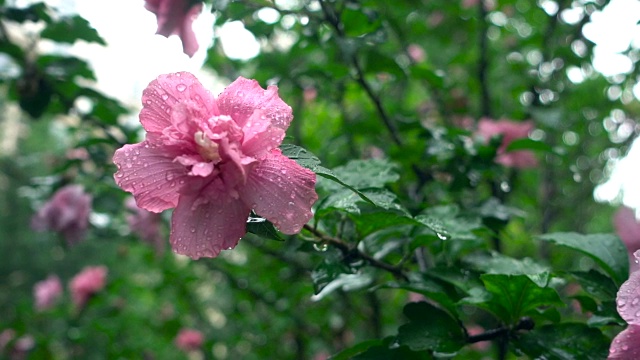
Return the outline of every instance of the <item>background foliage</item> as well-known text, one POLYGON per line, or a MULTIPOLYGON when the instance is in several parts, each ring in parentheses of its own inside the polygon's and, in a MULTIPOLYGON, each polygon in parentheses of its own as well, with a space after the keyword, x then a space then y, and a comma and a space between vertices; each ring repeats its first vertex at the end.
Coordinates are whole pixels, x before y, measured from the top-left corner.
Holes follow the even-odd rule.
MULTIPOLYGON (((63 16, 45 2, 22 7, 0 0, 0 52, 4 55, 0 78, 3 138, 11 135, 10 126, 27 130, 14 147, 0 155, 0 331, 10 328, 35 340, 27 358, 177 358, 184 355, 171 343, 180 328, 189 327, 202 331, 206 339, 201 351, 187 354, 194 358, 363 359, 498 358, 605 359, 611 339, 625 326, 615 309, 615 291, 628 276, 628 254, 619 239, 610 233, 611 206, 593 202, 593 187, 607 177, 607 163, 624 154, 637 133, 638 103, 630 93, 639 71, 607 78, 592 70, 593 45, 581 32, 593 13, 605 7, 606 1, 566 0, 435 1, 214 1, 208 9, 216 14, 215 27, 238 19, 261 43, 261 53, 247 61, 228 59, 217 40, 208 51, 205 66, 227 83, 239 76, 257 79, 262 85, 277 84, 282 98, 293 108, 295 118, 282 152, 318 173, 316 216, 300 235, 286 236, 253 224, 237 248, 214 259, 191 260, 155 250, 127 230, 124 192, 114 185, 111 157, 117 147, 140 140, 140 130, 124 121, 129 109, 95 89, 92 67, 84 60, 61 51, 44 52, 38 43, 72 44, 81 41, 106 44, 88 22, 78 15, 63 16), (94 198, 88 240, 70 248, 54 233, 34 233, 29 226, 31 216, 55 190, 69 183, 81 183, 94 198), (68 293, 51 311, 33 311, 32 285, 54 272, 66 283, 86 265, 107 265, 108 285, 80 312, 70 304, 68 293), (534 120, 536 129, 529 138, 512 144, 511 150, 534 150, 540 166, 526 171, 495 164, 500 139, 486 143, 473 136, 478 119, 534 120), (579 69, 583 81, 569 81, 568 70, 579 69), (265 22, 259 12, 277 12, 276 21, 265 22), (566 10, 580 15, 569 23, 566 10)), ((639 50, 629 47, 627 54, 636 62, 639 50)), ((168 235, 168 214, 163 214, 165 239, 168 235)), ((1 355, 12 357, 9 344, 1 355)))

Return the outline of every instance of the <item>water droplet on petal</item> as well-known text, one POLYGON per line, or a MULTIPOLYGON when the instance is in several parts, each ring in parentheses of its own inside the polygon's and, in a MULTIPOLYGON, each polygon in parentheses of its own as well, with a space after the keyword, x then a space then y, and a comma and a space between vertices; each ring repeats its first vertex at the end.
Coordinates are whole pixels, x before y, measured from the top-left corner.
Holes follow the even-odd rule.
POLYGON ((116 172, 116 177, 121 178, 122 178, 124 174, 119 172, 117 174, 116 172))
POLYGON ((168 99, 168 95, 166 94, 164 94, 161 96, 163 100, 167 100, 168 99))
POLYGON ((186 85, 182 84, 178 84, 176 87, 176 88, 179 92, 183 92, 186 88, 186 85))
POLYGON ((631 305, 635 306, 636 305, 640 302, 640 298, 637 298, 637 297, 633 299, 631 303, 631 305))
POLYGON ((193 227, 190 229, 191 233, 195 233, 196 232, 196 228, 194 227, 193 227))

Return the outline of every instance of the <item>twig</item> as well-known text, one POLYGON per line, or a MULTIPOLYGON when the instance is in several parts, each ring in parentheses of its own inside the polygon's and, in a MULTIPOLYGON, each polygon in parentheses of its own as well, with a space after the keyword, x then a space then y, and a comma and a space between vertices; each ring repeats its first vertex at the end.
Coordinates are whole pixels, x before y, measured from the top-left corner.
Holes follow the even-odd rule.
MULTIPOLYGON (((363 89, 373 103, 380 117, 391 136, 394 142, 398 145, 402 145, 402 141, 394 124, 384 109, 380 99, 374 92, 365 78, 364 73, 355 53, 349 55, 349 60, 352 64, 356 72, 355 80, 363 89)), ((325 16, 325 18, 334 29, 340 38, 344 38, 345 36, 343 28, 338 15, 330 8, 326 4, 324 0, 319 0, 321 8, 325 16)))
POLYGON ((358 258, 363 260, 370 264, 371 266, 379 268, 391 273, 397 278, 408 281, 408 278, 402 269, 376 259, 367 254, 366 254, 344 242, 340 239, 329 236, 321 232, 315 228, 309 225, 304 225, 304 228, 310 232, 319 240, 318 242, 332 245, 339 249, 343 254, 353 258, 358 258))

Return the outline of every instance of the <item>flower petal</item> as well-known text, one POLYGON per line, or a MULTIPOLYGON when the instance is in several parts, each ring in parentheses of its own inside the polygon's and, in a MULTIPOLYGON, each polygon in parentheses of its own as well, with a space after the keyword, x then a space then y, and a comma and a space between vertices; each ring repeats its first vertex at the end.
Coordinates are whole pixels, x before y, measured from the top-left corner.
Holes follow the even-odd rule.
POLYGON ((240 196, 245 203, 255 210, 257 214, 266 218, 274 224, 282 233, 291 234, 299 232, 303 226, 313 217, 311 207, 318 198, 315 189, 316 174, 311 171, 302 167, 292 160, 283 155, 279 149, 273 149, 266 158, 256 165, 248 175, 245 187, 240 190, 240 196))
MULTIPOLYGON (((617 294, 617 310, 621 317, 629 324, 640 325, 640 271, 631 272, 629 279, 622 284, 617 294)), ((636 252, 636 256, 640 252, 636 252)))
POLYGON ((285 135, 285 131, 278 127, 272 126, 262 110, 258 110, 254 112, 243 128, 244 136, 242 146, 242 151, 244 155, 257 158, 261 158, 272 150, 280 145, 285 135))
POLYGON ((246 232, 246 221, 251 210, 240 201, 234 199, 224 192, 218 192, 216 199, 203 201, 203 194, 182 195, 178 204, 172 215, 170 242, 175 253, 186 255, 194 259, 202 257, 216 257, 220 251, 230 249, 236 246, 239 240, 246 232))
POLYGON ((292 109, 278 96, 278 88, 274 85, 268 86, 267 90, 263 89, 256 80, 251 80, 241 77, 239 77, 222 92, 218 98, 218 105, 221 113, 231 116, 236 123, 242 128, 256 110, 263 110, 265 118, 270 121, 273 126, 286 130, 293 118, 292 109))
POLYGON ((640 325, 629 325, 626 329, 621 332, 615 337, 610 346, 608 359, 621 359, 632 360, 640 358, 640 325))
POLYGON ((195 18, 199 15, 202 10, 202 2, 192 6, 189 10, 184 16, 180 25, 179 33, 183 46, 183 52, 191 58, 196 53, 199 47, 195 33, 192 27, 195 18))
POLYGON ((205 118, 219 114, 214 98, 209 91, 204 88, 195 76, 187 72, 178 72, 180 73, 165 74, 152 81, 143 92, 142 100, 143 108, 140 113, 140 121, 147 132, 161 133, 168 127, 172 125, 172 111, 177 104, 183 102, 194 102, 193 107, 200 110, 205 118))
POLYGON ((181 152, 168 146, 158 147, 146 141, 141 143, 130 145, 126 145, 116 151, 113 160, 119 169, 114 176, 116 183, 124 190, 133 194, 139 207, 154 212, 160 212, 169 208, 174 207, 178 204, 179 190, 188 179, 187 169, 182 164, 173 161, 181 152))

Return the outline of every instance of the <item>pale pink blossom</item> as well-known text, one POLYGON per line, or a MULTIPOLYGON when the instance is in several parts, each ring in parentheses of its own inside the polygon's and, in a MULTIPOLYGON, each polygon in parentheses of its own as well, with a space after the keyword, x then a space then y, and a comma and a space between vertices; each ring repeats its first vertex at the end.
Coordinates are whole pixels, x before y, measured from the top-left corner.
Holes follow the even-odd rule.
POLYGON ((518 139, 527 138, 529 133, 533 130, 534 126, 533 122, 529 121, 521 122, 517 122, 506 120, 495 121, 490 119, 482 118, 478 124, 478 134, 488 142, 492 137, 502 135, 502 141, 500 147, 498 148, 496 162, 508 167, 521 168, 529 168, 537 166, 537 160, 532 152, 524 150, 507 152, 506 149, 513 141, 518 139))
MULTIPOLYGON (((627 281, 623 283, 618 292, 616 300, 618 313, 629 325, 626 329, 619 333, 613 340, 610 346, 609 355, 608 359, 636 359, 640 358, 640 317, 635 314, 640 313, 640 271, 633 271, 627 281)), ((640 261, 640 250, 634 253, 634 261, 640 261)))
POLYGON ((192 351, 200 349, 204 341, 204 335, 199 331, 194 329, 184 328, 179 331, 179 332, 175 339, 175 343, 178 348, 184 351, 192 351))
POLYGON ((145 0, 145 8, 153 13, 157 16, 157 26, 158 24, 157 34, 167 37, 171 35, 178 35, 182 41, 184 53, 191 57, 195 54, 199 47, 195 34, 192 28, 193 22, 202 10, 202 2, 195 3, 191 0, 145 0))
POLYGON ((38 282, 34 285, 33 291, 35 300, 35 308, 40 311, 48 309, 52 307, 58 299, 62 296, 63 290, 62 284, 58 276, 54 275, 50 275, 45 280, 38 282))
POLYGON ((103 289, 106 283, 106 279, 108 271, 105 266, 96 266, 92 267, 85 267, 82 271, 72 278, 69 287, 74 304, 78 307, 83 307, 92 296, 103 289))
POLYGON ((31 223, 32 228, 37 231, 42 231, 51 230, 60 233, 65 239, 68 245, 73 245, 83 240, 86 235, 89 222, 89 217, 91 209, 92 196, 84 192, 82 185, 67 185, 58 190, 49 201, 44 204, 33 217, 31 223))
POLYGON ((164 240, 161 233, 161 224, 162 220, 160 214, 148 211, 137 206, 134 198, 129 196, 126 200, 125 205, 130 212, 127 216, 127 221, 131 231, 133 233, 140 237, 140 239, 146 242, 154 247, 157 253, 162 253, 164 249, 164 240))
POLYGON ((416 62, 417 63, 423 62, 426 58, 426 54, 424 50, 420 45, 414 44, 410 44, 407 48, 407 52, 412 61, 416 62))
POLYGON ((277 87, 272 85, 265 90, 255 81, 240 77, 225 89, 216 100, 191 73, 182 72, 160 76, 149 84, 143 93, 143 108, 140 114, 140 120, 147 133, 145 141, 118 149, 112 157, 119 169, 115 176, 116 183, 126 191, 133 193, 138 206, 154 213, 176 207, 172 215, 170 241, 174 252, 195 258, 217 256, 221 250, 234 248, 246 231, 246 221, 251 210, 271 221, 282 233, 295 234, 312 218, 311 206, 317 199, 315 188, 315 174, 283 155, 278 148, 293 117, 291 108, 280 99, 277 87))

